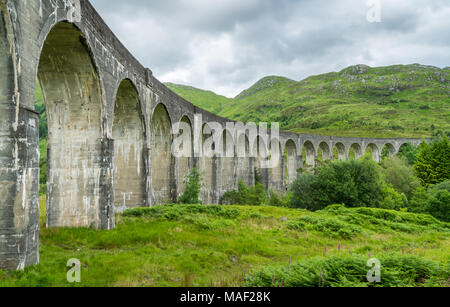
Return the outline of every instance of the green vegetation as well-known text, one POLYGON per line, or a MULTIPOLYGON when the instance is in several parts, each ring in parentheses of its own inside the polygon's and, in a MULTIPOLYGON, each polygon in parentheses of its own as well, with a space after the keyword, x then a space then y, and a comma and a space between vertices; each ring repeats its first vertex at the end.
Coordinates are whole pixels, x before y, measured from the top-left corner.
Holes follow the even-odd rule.
POLYGON ((189 86, 180 85, 171 83, 164 84, 170 89, 188 101, 203 109, 207 110, 212 113, 217 114, 227 106, 231 101, 229 98, 222 96, 216 94, 212 92, 199 89, 189 86))
POLYGON ((333 161, 318 168, 317 176, 312 176, 308 174, 300 174, 298 179, 294 182, 291 188, 293 195, 291 202, 292 207, 309 209, 314 211, 322 209, 332 204, 336 203, 343 204, 349 207, 382 207, 384 188, 378 166, 369 156, 365 156, 365 158, 360 160, 333 161))
POLYGON ((255 186, 247 187, 243 181, 239 179, 238 186, 238 191, 232 191, 226 192, 222 198, 222 204, 227 204, 254 205, 252 206, 266 204, 268 200, 268 197, 266 193, 264 185, 258 182, 255 186))
POLYGON ((183 194, 179 199, 178 202, 182 204, 203 204, 199 199, 201 189, 203 180, 201 175, 197 168, 193 168, 189 174, 185 178, 184 182, 185 186, 185 190, 183 194))
POLYGON ((36 82, 35 93, 35 110, 40 114, 39 117, 39 135, 41 140, 43 139, 47 139, 48 135, 48 129, 46 111, 44 99, 42 91, 39 82, 36 82))
POLYGON ((380 275, 380 282, 372 284, 368 282, 367 277, 368 268, 367 263, 368 258, 360 255, 346 255, 342 256, 335 256, 327 258, 317 258, 305 260, 299 263, 287 266, 270 266, 265 268, 260 272, 251 274, 246 280, 245 285, 252 287, 369 287, 403 287, 434 286, 439 287, 448 285, 447 279, 450 274, 450 266, 446 266, 414 256, 383 255, 379 260, 382 263, 380 275))
POLYGON ((408 164, 407 160, 401 156, 386 158, 381 162, 381 172, 383 176, 384 181, 389 185, 394 188, 397 192, 404 195, 409 199, 411 199, 415 190, 417 190, 420 186, 419 179, 415 175, 413 168, 408 164))
POLYGON ((326 286, 338 286, 340 280, 349 282, 341 285, 363 285, 364 281, 360 277, 366 261, 371 257, 381 258, 383 267, 382 276, 383 286, 391 285, 448 286, 448 266, 450 258, 450 225, 439 221, 429 216, 378 209, 364 208, 352 209, 335 206, 314 213, 302 210, 264 206, 227 206, 167 205, 150 208, 133 209, 117 216, 117 229, 110 231, 101 231, 90 229, 48 229, 42 227, 40 233, 40 264, 26 269, 22 272, 0 272, 0 286, 223 286, 266 285, 268 276, 272 279, 272 270, 276 272, 276 281, 284 281, 286 286, 301 284, 308 285, 316 273, 322 271, 326 286), (67 261, 72 258, 78 258, 82 262, 81 284, 70 284, 66 281, 67 261), (311 265, 314 269, 302 278, 300 269, 311 265), (281 273, 291 262, 291 270, 285 270, 286 277, 281 273), (261 280, 256 277, 264 268, 264 274, 261 280), (338 263, 345 263, 337 273, 338 263), (324 256, 325 245, 328 250, 324 256))
POLYGON ((447 137, 444 137, 429 144, 422 143, 419 148, 419 152, 414 167, 415 171, 423 186, 427 187, 431 185, 440 183, 446 180, 450 179, 450 143, 447 137))
POLYGON ((421 156, 424 150, 428 150, 428 145, 422 145, 417 159, 413 157, 417 162, 412 168, 401 153, 397 156, 384 158, 380 164, 375 163, 369 154, 358 160, 351 159, 346 161, 333 160, 323 164, 315 169, 316 175, 304 172, 300 173, 290 188, 291 192, 289 196, 290 201, 289 206, 295 208, 300 208, 312 211, 320 210, 335 203, 342 204, 348 207, 368 207, 398 210, 407 210, 412 212, 429 214, 443 221, 450 222, 450 175, 444 171, 450 159, 449 151, 444 147, 436 144, 448 143, 446 137, 442 140, 438 140, 429 146, 439 148, 434 151, 434 155, 442 158, 432 161, 438 161, 431 170, 437 170, 442 175, 435 185, 421 184, 414 171, 421 162, 421 156))
POLYGON ((198 106, 224 117, 245 122, 250 121, 280 122, 281 129, 301 133, 362 137, 430 137, 441 133, 448 134, 450 130, 450 70, 415 64, 373 68, 363 65, 351 66, 341 71, 311 77, 299 82, 285 78, 273 76, 265 77, 233 99, 224 99, 224 97, 190 87, 171 84, 167 85, 178 94, 198 106))

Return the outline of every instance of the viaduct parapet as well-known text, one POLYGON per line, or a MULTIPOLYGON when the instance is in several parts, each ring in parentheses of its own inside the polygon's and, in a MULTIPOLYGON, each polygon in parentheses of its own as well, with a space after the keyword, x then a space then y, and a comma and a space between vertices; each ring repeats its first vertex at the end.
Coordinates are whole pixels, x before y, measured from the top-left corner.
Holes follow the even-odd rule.
MULTIPOLYGON (((151 70, 142 66, 126 49, 107 26, 88 0, 0 0, 0 269, 19 269, 39 263, 39 115, 35 110, 35 86, 38 79, 44 95, 48 120, 47 205, 47 227, 94 227, 100 229, 111 229, 115 227, 115 212, 140 206, 149 206, 175 201, 184 191, 183 177, 195 166, 204 173, 205 180, 201 198, 205 204, 218 203, 223 193, 236 188, 239 178, 252 185, 255 180, 255 172, 259 172, 267 188, 283 191, 294 180, 299 167, 313 167, 320 151, 324 159, 331 159, 335 148, 340 159, 347 159, 351 150, 358 157, 370 149, 375 160, 379 160, 384 146, 394 155, 405 143, 420 144, 420 139, 376 139, 315 136, 281 132, 276 144, 282 154, 274 168, 263 168, 259 157, 261 151, 255 149, 255 140, 244 139, 244 154, 240 156, 234 148, 231 156, 214 155, 210 157, 195 154, 199 149, 191 148, 192 157, 175 157, 171 149, 173 141, 172 124, 179 122, 186 123, 191 129, 191 135, 201 134, 204 142, 209 123, 216 122, 224 125, 229 121, 198 108, 175 94, 154 77, 151 70), (193 128, 196 114, 202 116, 201 128, 197 131, 193 128)), ((229 151, 231 147, 225 144, 221 150, 229 151)), ((268 152, 273 150, 273 146, 266 146, 268 152)))

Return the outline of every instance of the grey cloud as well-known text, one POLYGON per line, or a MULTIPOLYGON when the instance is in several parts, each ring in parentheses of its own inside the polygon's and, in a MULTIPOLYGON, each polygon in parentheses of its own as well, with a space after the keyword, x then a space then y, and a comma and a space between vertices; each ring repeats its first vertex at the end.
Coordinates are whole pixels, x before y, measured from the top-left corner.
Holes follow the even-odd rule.
POLYGON ((366 21, 367 6, 365 0, 213 0, 167 0, 163 1, 145 0, 90 0, 108 24, 132 53, 145 65, 150 67, 162 81, 181 82, 230 96, 234 96, 263 76, 276 74, 299 80, 310 75, 341 69, 348 65, 362 63, 374 66, 416 62, 443 67, 449 66, 447 54, 450 49, 450 2, 443 0, 430 1, 424 0, 381 0, 382 10, 382 23, 370 23, 366 21))

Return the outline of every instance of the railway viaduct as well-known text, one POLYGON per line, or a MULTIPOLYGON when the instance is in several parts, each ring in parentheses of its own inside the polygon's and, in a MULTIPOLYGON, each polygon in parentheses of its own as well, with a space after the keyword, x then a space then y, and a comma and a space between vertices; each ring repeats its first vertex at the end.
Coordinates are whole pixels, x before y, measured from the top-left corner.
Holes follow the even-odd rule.
MULTIPOLYGON (((223 192, 236 188, 239 177, 249 184, 254 183, 255 172, 259 172, 267 188, 283 191, 295 178, 298 167, 313 167, 320 151, 324 159, 330 159, 335 148, 340 159, 347 159, 352 148, 358 157, 370 149, 375 160, 379 160, 382 148, 387 147, 392 154, 397 153, 402 145, 409 142, 418 145, 421 139, 381 139, 349 138, 303 135, 281 132, 277 138, 264 147, 260 138, 251 141, 244 133, 242 154, 225 142, 221 150, 231 152, 231 156, 201 156, 204 146, 183 145, 183 151, 188 147, 193 156, 180 156, 173 155, 172 146, 174 136, 171 125, 180 122, 191 128, 190 135, 202 135, 201 142, 211 133, 210 122, 225 124, 230 121, 200 109, 176 95, 154 77, 151 70, 142 66, 127 50, 110 30, 88 0, 0 0, 0 269, 19 269, 39 263, 39 117, 34 108, 36 79, 40 84, 44 95, 48 120, 47 227, 94 227, 100 229, 111 229, 115 227, 114 213, 138 206, 150 206, 174 201, 183 191, 183 178, 194 166, 204 172, 205 183, 201 196, 205 204, 218 203, 223 192), (260 160, 271 152, 275 143, 282 154, 273 168, 263 168, 260 160), (195 115, 201 115, 200 128, 194 128, 195 115), (260 148, 265 148, 266 155, 262 155, 260 148)), ((223 130, 224 139, 229 130, 223 130)))

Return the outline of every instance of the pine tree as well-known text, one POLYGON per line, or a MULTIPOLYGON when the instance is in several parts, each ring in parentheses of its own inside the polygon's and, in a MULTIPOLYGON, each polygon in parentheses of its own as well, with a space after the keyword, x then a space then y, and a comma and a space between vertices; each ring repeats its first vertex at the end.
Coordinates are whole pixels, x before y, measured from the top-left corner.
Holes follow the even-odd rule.
POLYGON ((427 188, 431 185, 437 184, 449 179, 450 179, 450 143, 447 137, 444 137, 430 144, 422 143, 419 148, 419 153, 414 168, 417 176, 420 180, 422 185, 427 188))

